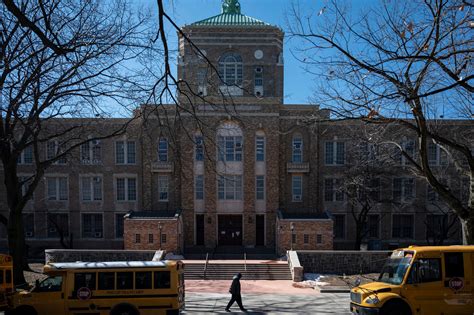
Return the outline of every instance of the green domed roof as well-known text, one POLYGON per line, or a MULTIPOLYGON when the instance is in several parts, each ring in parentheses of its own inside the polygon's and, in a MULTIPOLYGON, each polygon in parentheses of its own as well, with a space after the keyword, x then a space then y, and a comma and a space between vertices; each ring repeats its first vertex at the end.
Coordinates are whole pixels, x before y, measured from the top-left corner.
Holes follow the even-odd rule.
POLYGON ((240 4, 238 0, 223 0, 222 9, 222 13, 218 15, 190 24, 193 26, 270 26, 270 25, 260 20, 241 14, 240 4))

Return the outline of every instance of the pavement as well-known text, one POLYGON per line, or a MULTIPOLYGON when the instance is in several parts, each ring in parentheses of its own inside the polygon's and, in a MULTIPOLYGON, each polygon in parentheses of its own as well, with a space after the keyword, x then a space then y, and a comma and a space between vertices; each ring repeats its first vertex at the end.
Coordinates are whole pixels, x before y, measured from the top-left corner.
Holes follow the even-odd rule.
MULTIPOLYGON (((320 293, 319 291, 309 287, 299 287, 291 281, 281 280, 241 280, 242 297, 244 307, 248 310, 247 314, 335 314, 350 315, 349 308, 349 293, 320 293)), ((195 314, 226 313, 225 308, 230 298, 230 294, 227 292, 230 285, 230 281, 217 280, 186 280, 186 310, 185 314, 195 314)), ((230 310, 235 314, 242 313, 235 303, 230 310)))

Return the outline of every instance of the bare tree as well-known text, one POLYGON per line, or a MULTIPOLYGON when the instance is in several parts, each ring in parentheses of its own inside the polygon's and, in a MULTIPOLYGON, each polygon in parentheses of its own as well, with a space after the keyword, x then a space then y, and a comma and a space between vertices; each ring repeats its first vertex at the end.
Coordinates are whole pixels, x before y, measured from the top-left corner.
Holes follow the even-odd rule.
POLYGON ((309 71, 318 77, 314 101, 332 109, 333 118, 344 119, 359 119, 376 124, 391 124, 412 132, 417 138, 417 155, 411 155, 400 145, 394 144, 411 164, 413 171, 426 180, 462 221, 464 243, 474 244, 474 161, 472 149, 474 139, 472 97, 474 77, 472 55, 474 48, 472 5, 469 1, 451 0, 403 2, 386 1, 358 12, 348 6, 348 2, 330 1, 314 13, 303 15, 300 8, 294 5, 290 22, 290 36, 301 41, 300 49, 296 52, 309 71), (464 203, 454 189, 444 186, 430 159, 429 145, 433 142, 449 156, 458 177, 466 176, 470 179, 468 204, 464 203), (466 118, 465 126, 452 121, 446 122, 441 119, 447 117, 466 118))
POLYGON ((0 84, 1 99, 0 108, 0 156, 2 163, 9 215, 0 219, 7 226, 9 251, 14 261, 14 283, 20 284, 24 283, 22 268, 27 268, 25 248, 24 228, 22 218, 23 210, 49 166, 68 157, 83 144, 96 139, 104 139, 122 134, 137 116, 125 120, 120 124, 99 128, 112 113, 119 116, 129 115, 137 103, 144 102, 152 89, 151 83, 146 81, 148 77, 138 62, 132 63, 146 53, 151 54, 151 16, 134 13, 125 1, 68 1, 51 0, 24 2, 4 1, 0 6, 1 53, 0 84), (27 149, 32 151, 33 173, 29 178, 18 178, 18 161, 27 149))

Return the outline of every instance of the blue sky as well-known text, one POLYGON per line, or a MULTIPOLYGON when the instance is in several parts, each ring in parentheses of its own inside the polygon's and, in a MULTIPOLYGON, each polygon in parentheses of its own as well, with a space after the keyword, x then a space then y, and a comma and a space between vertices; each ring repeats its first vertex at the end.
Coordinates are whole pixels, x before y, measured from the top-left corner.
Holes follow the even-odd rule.
MULTIPOLYGON (((302 65, 292 56, 290 51, 295 43, 291 42, 286 39, 284 48, 285 64, 285 73, 284 92, 286 104, 304 104, 308 103, 313 90, 313 78, 302 69, 302 65)), ((222 0, 166 0, 169 6, 168 11, 174 18, 178 25, 183 25, 192 23, 221 13, 222 0)), ((291 0, 240 0, 241 8, 243 14, 259 19, 272 25, 280 26, 285 32, 286 24, 285 20, 286 16, 285 11, 291 6, 291 0)), ((321 0, 302 0, 298 1, 301 6, 306 8, 319 11, 323 4, 321 0)), ((176 50, 176 37, 175 32, 169 33, 171 46, 176 50)), ((156 6, 155 2, 149 1, 153 4, 156 6)))

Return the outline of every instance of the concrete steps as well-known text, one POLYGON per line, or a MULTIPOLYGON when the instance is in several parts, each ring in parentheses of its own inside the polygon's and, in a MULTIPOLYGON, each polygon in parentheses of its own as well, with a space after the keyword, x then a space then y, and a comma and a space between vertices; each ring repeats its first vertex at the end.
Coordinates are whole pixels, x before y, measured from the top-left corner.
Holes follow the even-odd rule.
POLYGON ((205 262, 185 263, 185 279, 204 280, 231 280, 234 275, 239 272, 242 274, 242 280, 290 280, 292 279, 290 270, 286 262, 252 262, 247 261, 247 265, 241 262, 236 263, 226 262, 214 262, 212 261, 208 264, 206 274, 204 271, 205 262))

